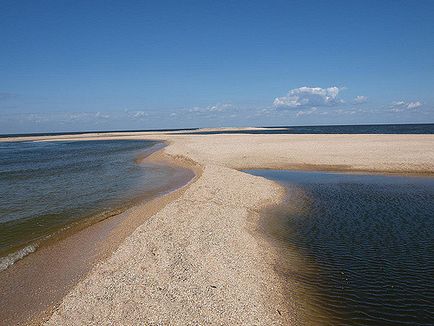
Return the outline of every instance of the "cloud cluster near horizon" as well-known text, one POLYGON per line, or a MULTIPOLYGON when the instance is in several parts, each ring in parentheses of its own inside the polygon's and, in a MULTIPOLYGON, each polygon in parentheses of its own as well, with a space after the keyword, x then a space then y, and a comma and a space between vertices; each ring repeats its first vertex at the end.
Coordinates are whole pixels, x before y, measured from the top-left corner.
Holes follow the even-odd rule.
POLYGON ((354 113, 364 111, 360 109, 348 108, 341 108, 346 104, 361 105, 367 102, 367 96, 359 95, 354 98, 354 99, 346 101, 339 96, 341 92, 347 88, 334 86, 325 88, 319 87, 310 87, 304 86, 289 90, 286 96, 275 98, 273 102, 273 108, 282 111, 288 111, 297 110, 295 116, 296 118, 312 115, 322 115, 333 114, 337 115, 346 114, 348 112, 354 113), (330 111, 331 108, 335 108, 334 109, 330 111))
POLYGON ((390 111, 395 112, 400 112, 410 110, 414 110, 419 109, 422 105, 423 104, 419 101, 410 102, 400 101, 394 101, 396 102, 392 102, 392 104, 390 107, 390 111))
MULTIPOLYGON (((289 90, 286 96, 278 97, 274 99, 272 108, 276 111, 286 112, 295 111, 295 117, 299 118, 305 116, 316 115, 314 116, 325 115, 370 114, 382 112, 409 113, 418 111, 423 106, 422 102, 418 100, 412 101, 405 101, 401 100, 392 102, 389 106, 375 108, 367 108, 363 105, 368 102, 368 97, 360 94, 352 99, 345 100, 340 96, 342 91, 347 88, 334 86, 324 88, 320 87, 310 87, 304 86, 289 90)), ((269 109, 266 113, 270 114, 269 109)))
POLYGON ((229 103, 225 103, 221 104, 219 103, 215 105, 211 105, 204 107, 196 107, 188 108, 187 111, 189 113, 210 113, 223 112, 229 110, 227 109, 232 109, 235 107, 231 104, 229 103))
POLYGON ((368 96, 364 96, 358 95, 360 96, 356 96, 353 101, 355 105, 356 104, 362 104, 366 103, 368 98, 366 97, 368 96))
POLYGON ((286 96, 278 97, 274 99, 273 104, 274 107, 284 109, 296 109, 316 107, 327 106, 334 106, 345 102, 338 97, 339 93, 344 89, 335 86, 326 88, 316 87, 308 87, 304 86, 299 88, 291 89, 286 96))
POLYGON ((19 132, 86 130, 147 129, 194 127, 210 127, 240 125, 274 125, 307 123, 311 124, 320 123, 360 123, 379 122, 376 117, 381 116, 385 117, 391 122, 402 121, 404 117, 408 122, 432 120, 434 113, 434 108, 429 101, 423 102, 417 99, 410 100, 406 99, 392 102, 374 103, 363 95, 342 97, 343 90, 347 88, 334 86, 324 88, 303 86, 289 90, 286 96, 275 98, 272 104, 262 106, 235 104, 224 102, 199 106, 188 106, 173 108, 134 107, 116 110, 92 111, 88 112, 78 111, 54 111, 29 113, 24 111, 25 103, 25 97, 7 92, 0 92, 0 110, 3 110, 0 121, 0 133, 19 132), (19 102, 23 109, 17 105, 13 107, 9 103, 19 102))

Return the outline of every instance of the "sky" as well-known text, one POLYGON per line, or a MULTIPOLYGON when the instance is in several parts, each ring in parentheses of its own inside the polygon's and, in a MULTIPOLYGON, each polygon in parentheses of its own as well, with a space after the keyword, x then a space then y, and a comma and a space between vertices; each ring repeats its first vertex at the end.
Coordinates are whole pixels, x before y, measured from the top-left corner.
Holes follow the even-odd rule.
POLYGON ((207 1, 159 1, 0 0, 0 134, 44 132, 242 126, 261 126, 386 123, 434 123, 434 0, 331 1, 243 1, 207 1))

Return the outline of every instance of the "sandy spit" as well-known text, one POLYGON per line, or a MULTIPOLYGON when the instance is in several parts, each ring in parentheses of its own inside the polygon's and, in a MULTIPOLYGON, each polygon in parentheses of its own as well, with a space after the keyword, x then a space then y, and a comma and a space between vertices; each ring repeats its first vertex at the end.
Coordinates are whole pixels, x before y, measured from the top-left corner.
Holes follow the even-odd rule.
POLYGON ((213 164, 236 169, 262 168, 281 169, 352 171, 390 173, 409 173, 434 175, 434 135, 401 134, 397 135, 377 134, 310 134, 225 134, 203 135, 188 135, 165 133, 141 132, 127 132, 123 133, 113 133, 9 138, 0 139, 0 141, 63 140, 144 139, 166 140, 170 142, 170 146, 164 152, 176 157, 185 157, 202 165, 213 164))
MULTIPOLYGON (((259 212, 266 206, 279 203, 284 196, 283 189, 276 183, 238 171, 247 168, 275 168, 359 171, 389 173, 421 173, 434 175, 434 135, 222 135, 179 135, 159 133, 125 133, 120 136, 116 134, 65 136, 56 139, 164 139, 170 144, 158 155, 193 164, 203 172, 181 195, 148 219, 131 234, 107 260, 101 263, 67 295, 48 321, 48 325, 134 324, 157 325, 207 325, 211 324, 236 325, 288 325, 297 323, 296 306, 288 289, 283 290, 282 284, 274 269, 277 253, 272 246, 258 231, 259 212)), ((38 137, 37 140, 55 140, 56 137, 38 137)))
POLYGON ((273 260, 277 258, 272 252, 268 253, 266 243, 258 238, 254 231, 256 220, 259 216, 258 211, 264 204, 279 201, 280 188, 271 182, 220 166, 209 165, 205 167, 200 178, 188 188, 182 196, 164 208, 138 228, 107 261, 101 264, 69 294, 47 323, 49 325, 105 324, 188 325, 222 324, 229 325, 288 324, 294 315, 289 310, 277 276, 273 273, 273 260), (231 182, 243 187, 231 187, 231 182))

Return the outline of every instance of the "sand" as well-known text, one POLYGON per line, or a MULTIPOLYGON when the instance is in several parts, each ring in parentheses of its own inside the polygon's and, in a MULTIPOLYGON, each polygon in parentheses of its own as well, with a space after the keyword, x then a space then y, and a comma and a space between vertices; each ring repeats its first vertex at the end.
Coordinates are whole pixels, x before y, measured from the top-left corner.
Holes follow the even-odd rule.
POLYGON ((242 134, 186 135, 173 133, 131 132, 123 133, 110 133, 74 135, 11 138, 7 140, 67 140, 78 139, 82 140, 113 139, 149 139, 166 140, 171 144, 164 152, 175 157, 184 157, 203 165, 214 164, 237 169, 257 168, 348 171, 391 173, 434 174, 434 135, 394 135, 378 134, 348 135, 318 134, 307 135, 297 134, 242 134))
MULTIPOLYGON (((246 168, 307 169, 434 175, 434 135, 230 135, 187 135, 156 133, 111 134, 53 137, 38 137, 38 140, 61 139, 163 139, 169 145, 155 156, 159 159, 170 158, 193 166, 202 171, 183 193, 145 221, 124 241, 110 257, 99 264, 67 294, 46 323, 50 325, 133 324, 158 325, 220 324, 229 325, 282 325, 297 324, 297 303, 291 286, 286 288, 275 269, 278 252, 258 229, 260 212, 267 206, 278 204, 284 197, 284 190, 276 183, 238 171, 246 168)), ((138 208, 135 214, 146 214, 138 208)))
MULTIPOLYGON (((98 222, 86 220, 72 226, 67 230, 40 244, 37 251, 16 262, 4 271, 0 272, 0 300, 1 304, 0 315, 0 325, 14 325, 39 324, 51 315, 53 307, 61 303, 63 298, 93 267, 96 263, 109 257, 119 244, 149 217, 153 215, 183 192, 183 186, 194 180, 195 174, 188 166, 178 163, 177 167, 172 170, 171 182, 159 189, 144 192, 141 199, 132 207, 119 208, 120 214, 113 215, 98 222)), ((163 163, 155 157, 151 160, 146 161, 157 167, 163 163)), ((164 161, 166 165, 171 162, 164 161)))

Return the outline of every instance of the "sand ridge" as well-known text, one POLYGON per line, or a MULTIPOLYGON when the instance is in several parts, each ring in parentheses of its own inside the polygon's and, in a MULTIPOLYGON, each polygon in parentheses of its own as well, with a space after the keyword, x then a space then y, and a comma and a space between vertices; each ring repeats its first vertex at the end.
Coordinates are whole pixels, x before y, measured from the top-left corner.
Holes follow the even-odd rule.
POLYGON ((385 134, 224 134, 202 135, 188 135, 159 132, 127 132, 123 133, 111 133, 50 136, 3 138, 0 141, 51 141, 80 140, 137 139, 162 140, 171 144, 165 151, 169 155, 187 158, 201 164, 215 164, 237 169, 259 168, 346 171, 425 174, 434 175, 434 135, 428 134, 399 134, 395 135, 385 134))
POLYGON ((277 203, 282 195, 282 189, 274 183, 224 167, 210 165, 205 167, 201 177, 189 187, 181 197, 167 206, 137 229, 108 260, 99 266, 65 298, 63 302, 47 323, 49 325, 97 324, 101 322, 109 324, 182 325, 197 324, 201 325, 218 324, 246 325, 273 324, 288 325, 294 318, 294 312, 290 311, 285 293, 281 291, 279 278, 273 272, 273 260, 278 258, 271 252, 266 252, 267 246, 255 237, 255 221, 259 216, 259 209, 265 204, 277 203), (232 182, 245 185, 242 189, 229 187, 232 182))
POLYGON ((119 133, 113 134, 37 137, 37 140, 134 139, 147 139, 164 140, 169 144, 157 155, 159 159, 169 157, 184 164, 192 164, 203 172, 179 197, 170 203, 136 229, 107 260, 101 263, 67 295, 48 321, 48 325, 106 324, 185 325, 193 324, 256 325, 285 325, 297 323, 297 302, 293 300, 291 290, 283 287, 274 269, 274 263, 278 256, 272 245, 257 231, 259 212, 267 206, 279 203, 284 196, 283 189, 276 183, 238 171, 246 168, 305 169, 391 173, 434 174, 434 135, 286 135, 230 134, 196 135, 161 133, 119 133))

